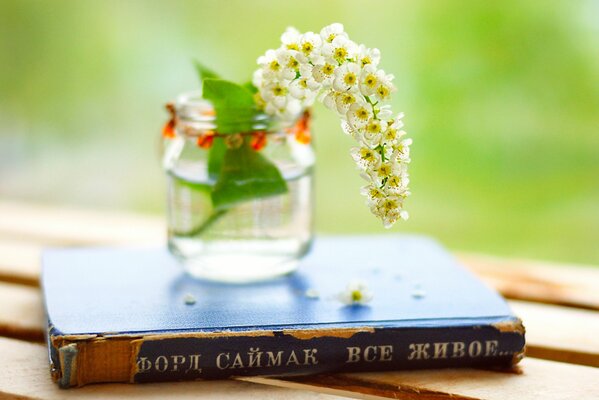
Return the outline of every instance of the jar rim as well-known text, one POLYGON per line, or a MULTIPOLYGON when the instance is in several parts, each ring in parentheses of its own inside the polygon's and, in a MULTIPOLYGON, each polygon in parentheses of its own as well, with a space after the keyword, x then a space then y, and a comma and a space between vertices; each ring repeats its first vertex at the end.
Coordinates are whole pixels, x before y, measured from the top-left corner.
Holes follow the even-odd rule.
MULTIPOLYGON (((174 103, 169 103, 174 122, 178 131, 189 137, 194 137, 201 136, 207 132, 213 135, 218 135, 217 116, 214 110, 214 107, 210 101, 202 98, 202 90, 195 90, 182 93, 176 97, 174 103)), ((240 117, 238 122, 251 128, 247 131, 238 133, 247 134, 259 131, 270 134, 274 134, 288 131, 298 124, 305 116, 307 112, 299 113, 297 117, 292 120, 282 120, 262 112, 258 112, 248 116, 247 109, 240 110, 240 117)))
MULTIPOLYGON (((176 97, 174 104, 174 108, 178 121, 184 123, 190 123, 196 125, 200 128, 205 125, 204 129, 216 129, 217 116, 211 102, 203 98, 201 90, 195 90, 182 93, 176 97)), ((289 128, 295 125, 300 118, 302 118, 303 113, 299 113, 294 119, 288 121, 269 115, 264 112, 254 113, 251 118, 240 118, 239 122, 247 122, 252 124, 254 130, 279 131, 282 129, 289 128)))

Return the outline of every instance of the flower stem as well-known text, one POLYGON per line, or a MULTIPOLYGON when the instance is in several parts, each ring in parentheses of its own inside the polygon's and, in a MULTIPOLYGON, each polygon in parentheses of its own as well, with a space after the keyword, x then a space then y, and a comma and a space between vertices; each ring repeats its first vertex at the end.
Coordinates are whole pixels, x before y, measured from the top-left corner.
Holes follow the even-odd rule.
POLYGON ((182 231, 172 230, 171 233, 176 236, 181 237, 192 237, 201 236, 207 230, 224 215, 227 213, 227 209, 214 210, 202 223, 188 231, 182 231))

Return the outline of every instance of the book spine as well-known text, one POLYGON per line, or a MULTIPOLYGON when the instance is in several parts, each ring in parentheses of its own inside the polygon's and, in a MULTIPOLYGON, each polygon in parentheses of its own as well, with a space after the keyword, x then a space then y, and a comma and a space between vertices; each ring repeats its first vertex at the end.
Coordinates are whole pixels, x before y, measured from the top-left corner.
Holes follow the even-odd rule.
MULTIPOLYGON (((73 355, 73 342, 61 340, 63 347, 69 349, 71 365, 62 365, 63 356, 56 360, 62 371, 77 375, 62 376, 58 379, 63 387, 84 385, 88 383, 112 381, 147 382, 227 378, 233 376, 314 374, 319 373, 373 371, 453 367, 508 367, 521 360, 524 348, 524 330, 519 320, 507 323, 449 328, 369 328, 226 332, 154 335, 124 340, 123 336, 114 339, 98 338, 77 343, 80 355, 73 355), (102 347, 95 346, 96 352, 89 350, 98 339, 102 341, 102 347), (121 365, 115 365, 115 360, 120 360, 121 365), (124 371, 117 376, 113 371, 124 371)), ((54 352, 61 355, 60 348, 54 352)))

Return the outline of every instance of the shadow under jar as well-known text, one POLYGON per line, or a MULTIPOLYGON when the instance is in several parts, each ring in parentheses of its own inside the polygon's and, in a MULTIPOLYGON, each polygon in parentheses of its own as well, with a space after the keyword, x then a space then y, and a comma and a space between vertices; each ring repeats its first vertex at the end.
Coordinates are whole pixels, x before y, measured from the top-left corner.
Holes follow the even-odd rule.
POLYGON ((286 124, 275 122, 263 114, 254 115, 242 124, 245 128, 243 132, 223 134, 218 132, 217 118, 210 103, 202 99, 198 92, 179 96, 173 110, 174 136, 166 141, 163 162, 168 181, 168 246, 171 253, 180 260, 187 272, 195 277, 224 282, 242 283, 269 279, 295 270, 301 257, 309 250, 313 233, 313 168, 315 160, 313 149, 309 143, 308 114, 298 117, 297 121, 286 124), (252 192, 253 171, 264 167, 272 171, 275 166, 279 172, 279 190, 252 192), (218 200, 231 193, 241 200, 223 206, 218 200), (236 183, 248 186, 236 187, 236 183))

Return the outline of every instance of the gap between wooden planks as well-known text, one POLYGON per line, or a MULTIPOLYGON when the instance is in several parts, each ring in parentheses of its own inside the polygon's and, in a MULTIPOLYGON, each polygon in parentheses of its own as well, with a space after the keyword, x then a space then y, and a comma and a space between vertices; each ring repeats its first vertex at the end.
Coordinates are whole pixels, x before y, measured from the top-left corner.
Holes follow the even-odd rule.
MULTIPOLYGON (((595 312, 520 301, 509 301, 515 313, 525 321, 527 346, 527 355, 531 357, 599 367, 599 313, 595 312)), ((0 336, 4 336, 40 342, 43 341, 43 332, 45 328, 41 295, 37 288, 0 282, 0 304, 5 304, 0 309, 0 336)))
MULTIPOLYGON (((136 215, 138 214, 93 211, 5 202, 0 202, 0 281, 20 283, 34 286, 38 284, 40 255, 43 248, 50 246, 124 245, 162 245, 165 241, 166 229, 162 218, 136 215)), ((508 298, 581 308, 599 311, 599 268, 520 260, 512 260, 473 254, 459 254, 458 258, 476 274, 508 298)))

